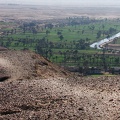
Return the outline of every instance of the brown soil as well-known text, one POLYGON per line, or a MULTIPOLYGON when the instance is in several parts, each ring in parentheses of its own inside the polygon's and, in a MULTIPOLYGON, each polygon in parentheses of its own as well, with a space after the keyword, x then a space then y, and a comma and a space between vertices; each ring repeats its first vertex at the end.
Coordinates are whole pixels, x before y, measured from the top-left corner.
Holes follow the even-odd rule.
POLYGON ((40 20, 57 19, 71 17, 75 17, 86 16, 94 18, 118 18, 120 17, 120 13, 119 15, 120 8, 118 7, 113 6, 102 7, 98 6, 94 7, 88 5, 88 6, 77 6, 72 7, 66 6, 38 6, 16 5, 0 5, 0 20, 6 20, 4 21, 15 20, 40 20))
POLYGON ((64 77, 68 75, 68 72, 67 72, 59 67, 53 64, 49 61, 41 56, 29 51, 17 51, 7 50, 4 50, 0 51, 0 67, 1 71, 5 71, 4 74, 10 76, 10 80, 27 79, 37 78, 35 77, 43 78, 58 77, 64 77))
POLYGON ((46 60, 42 57, 32 52, 24 51, 15 51, 8 50, 4 51, 0 51, 0 59, 1 73, 11 77, 4 81, 0 82, 0 120, 120 120, 120 76, 108 77, 100 77, 96 78, 88 77, 77 77, 73 76, 68 72, 46 60))
POLYGON ((111 49, 116 50, 120 50, 120 44, 108 44, 108 48, 111 49))

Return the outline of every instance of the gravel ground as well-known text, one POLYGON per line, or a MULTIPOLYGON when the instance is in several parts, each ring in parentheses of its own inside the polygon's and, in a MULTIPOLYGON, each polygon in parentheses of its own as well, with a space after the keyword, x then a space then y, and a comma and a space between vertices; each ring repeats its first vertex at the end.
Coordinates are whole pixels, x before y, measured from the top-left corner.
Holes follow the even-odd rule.
POLYGON ((25 51, 12 51, 0 51, 0 63, 2 74, 11 76, 10 78, 4 81, 0 82, 0 120, 120 120, 120 76, 106 77, 79 77, 71 75, 61 68, 51 63, 40 56, 31 52, 25 51))
POLYGON ((1 50, 0 53, 0 68, 1 72, 0 73, 2 73, 2 71, 6 71, 3 73, 10 76, 10 78, 9 80, 27 79, 32 79, 36 77, 43 78, 47 78, 59 76, 60 78, 61 76, 64 77, 70 75, 69 73, 62 69, 60 67, 53 64, 49 61, 45 59, 41 56, 32 52, 28 51, 22 51, 6 50, 1 50))

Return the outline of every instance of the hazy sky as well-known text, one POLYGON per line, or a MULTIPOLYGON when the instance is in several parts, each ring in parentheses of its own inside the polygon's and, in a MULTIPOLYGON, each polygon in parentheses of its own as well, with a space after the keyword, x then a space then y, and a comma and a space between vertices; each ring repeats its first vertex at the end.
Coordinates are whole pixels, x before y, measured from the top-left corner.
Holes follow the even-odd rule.
POLYGON ((94 4, 101 5, 120 5, 120 0, 0 0, 0 3, 8 3, 23 4, 32 4, 36 5, 34 4, 39 5, 43 5, 47 4, 48 6, 48 4, 53 5, 91 5, 89 4, 96 5, 94 4))

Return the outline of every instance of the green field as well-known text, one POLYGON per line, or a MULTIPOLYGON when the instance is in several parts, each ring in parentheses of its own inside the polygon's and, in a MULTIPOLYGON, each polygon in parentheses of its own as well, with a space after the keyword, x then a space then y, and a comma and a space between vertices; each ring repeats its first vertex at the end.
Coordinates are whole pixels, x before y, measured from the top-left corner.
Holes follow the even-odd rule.
MULTIPOLYGON (((71 24, 59 26, 52 26, 52 28, 48 27, 41 26, 41 24, 37 23, 30 23, 30 25, 25 23, 19 25, 16 23, 10 23, 0 22, 0 26, 3 26, 1 32, 5 33, 0 35, 0 45, 12 49, 20 50, 21 49, 28 49, 37 52, 42 55, 54 62, 61 63, 67 61, 71 61, 75 63, 76 63, 74 59, 78 58, 79 59, 84 54, 91 55, 91 56, 97 53, 98 54, 102 54, 102 52, 103 51, 90 48, 89 45, 96 41, 98 41, 102 39, 113 35, 119 32, 120 30, 119 20, 115 19, 116 20, 107 20, 103 19, 105 20, 93 20, 95 21, 94 23, 92 19, 87 21, 90 23, 78 24, 71 24), (76 54, 76 58, 75 57, 76 54)), ((88 59, 90 59, 86 57, 85 59, 83 56, 83 60, 77 60, 77 64, 84 61, 88 59)), ((96 57, 97 63, 98 61, 100 62, 102 58, 97 59, 96 57)), ((118 39, 117 43, 120 43, 118 39)), ((92 60, 88 60, 89 62, 92 60)), ((109 60, 110 59, 106 60, 109 61, 109 60)), ((76 20, 75 18, 74 21, 76 20)))

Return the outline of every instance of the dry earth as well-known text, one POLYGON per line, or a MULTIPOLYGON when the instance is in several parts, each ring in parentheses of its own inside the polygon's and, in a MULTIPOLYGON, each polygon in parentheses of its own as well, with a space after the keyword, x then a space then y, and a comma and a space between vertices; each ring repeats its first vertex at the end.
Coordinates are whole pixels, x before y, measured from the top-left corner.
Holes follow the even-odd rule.
POLYGON ((108 48, 111 49, 116 50, 120 50, 120 44, 108 44, 108 48))
POLYGON ((119 13, 120 9, 119 6, 86 6, 72 6, 74 7, 66 6, 44 6, 40 5, 42 6, 23 5, 0 5, 0 20, 6 20, 4 21, 15 20, 38 20, 55 19, 59 19, 61 18, 72 17, 87 16, 95 18, 120 18, 120 14, 119 13))
POLYGON ((120 76, 108 77, 100 77, 96 78, 88 77, 76 77, 72 75, 68 72, 46 60, 42 57, 32 52, 25 51, 0 50, 0 74, 6 76, 10 76, 10 78, 0 82, 0 120, 120 120, 120 76))
POLYGON ((59 67, 55 65, 52 64, 49 60, 45 59, 41 56, 29 51, 22 51, 6 50, 0 50, 0 65, 1 71, 5 71, 4 74, 7 74, 5 75, 10 76, 9 80, 24 79, 31 79, 36 77, 43 78, 47 78, 59 76, 60 77, 65 77, 69 73, 59 67))

